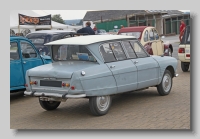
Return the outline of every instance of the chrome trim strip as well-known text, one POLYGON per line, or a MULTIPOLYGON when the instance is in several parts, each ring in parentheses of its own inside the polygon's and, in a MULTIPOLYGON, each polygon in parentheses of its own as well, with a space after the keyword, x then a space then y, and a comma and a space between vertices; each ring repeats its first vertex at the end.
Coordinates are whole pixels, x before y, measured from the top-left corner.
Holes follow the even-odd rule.
MULTIPOLYGON (((62 98, 63 94, 49 93, 40 92, 36 92, 32 95, 36 97, 41 97, 39 96, 43 97, 41 96, 46 97, 55 97, 62 98)), ((69 94, 64 97, 65 98, 81 98, 86 97, 86 94, 82 94, 74 95, 69 94)), ((26 95, 30 95, 33 93, 31 92, 25 91, 24 94, 26 95)))

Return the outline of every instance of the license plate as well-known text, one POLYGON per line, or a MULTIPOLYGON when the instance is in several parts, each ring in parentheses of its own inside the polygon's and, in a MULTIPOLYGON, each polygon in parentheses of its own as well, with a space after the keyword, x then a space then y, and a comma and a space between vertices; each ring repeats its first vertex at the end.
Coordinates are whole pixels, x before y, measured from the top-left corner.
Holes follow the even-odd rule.
POLYGON ((62 81, 52 81, 44 80, 40 80, 40 86, 44 86, 55 87, 62 87, 62 81))

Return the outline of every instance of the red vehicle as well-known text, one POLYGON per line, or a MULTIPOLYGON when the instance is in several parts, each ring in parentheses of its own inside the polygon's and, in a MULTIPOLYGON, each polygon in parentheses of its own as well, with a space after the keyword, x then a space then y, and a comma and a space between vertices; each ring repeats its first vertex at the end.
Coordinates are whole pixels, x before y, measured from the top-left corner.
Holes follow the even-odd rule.
POLYGON ((164 44, 159 35, 155 27, 145 26, 137 26, 135 27, 125 27, 119 30, 118 35, 123 35, 132 36, 136 37, 145 48, 147 52, 151 55, 159 55, 172 56, 173 50, 173 48, 171 44, 164 44))

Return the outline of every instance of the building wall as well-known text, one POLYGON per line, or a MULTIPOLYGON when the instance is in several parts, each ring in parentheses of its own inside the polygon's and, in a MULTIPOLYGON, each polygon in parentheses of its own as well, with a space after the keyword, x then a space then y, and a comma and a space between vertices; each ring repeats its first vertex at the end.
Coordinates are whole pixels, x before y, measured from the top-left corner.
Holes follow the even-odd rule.
POLYGON ((182 16, 184 15, 178 15, 180 16, 175 16, 163 19, 164 20, 164 24, 163 25, 165 29, 164 32, 164 34, 169 34, 173 33, 178 34, 180 33, 179 29, 180 25, 180 20, 183 19, 184 19, 186 25, 189 25, 190 17, 190 15, 186 15, 182 16))
POLYGON ((159 34, 163 34, 163 28, 162 21, 162 17, 159 13, 159 15, 143 15, 131 17, 129 20, 129 25, 132 26, 152 26, 156 28, 159 34))
POLYGON ((97 23, 96 26, 98 29, 104 29, 108 32, 110 31, 108 30, 119 29, 121 28, 121 25, 125 26, 123 27, 127 27, 127 21, 124 19, 120 20, 116 20, 99 23, 97 23), (118 28, 115 28, 116 27, 118 28))

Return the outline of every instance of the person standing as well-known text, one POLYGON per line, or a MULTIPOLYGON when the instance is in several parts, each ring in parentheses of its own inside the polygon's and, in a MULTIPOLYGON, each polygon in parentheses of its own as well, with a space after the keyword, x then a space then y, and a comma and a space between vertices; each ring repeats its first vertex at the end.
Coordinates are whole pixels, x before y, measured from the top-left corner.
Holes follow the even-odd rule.
POLYGON ((179 38, 180 42, 181 42, 184 32, 186 26, 183 19, 181 19, 180 30, 179 38))
POLYGON ((87 23, 86 21, 86 27, 83 28, 78 30, 77 33, 87 33, 89 35, 95 35, 95 34, 94 30, 90 27, 91 25, 92 24, 88 21, 87 23))
POLYGON ((96 35, 97 33, 97 29, 95 25, 93 29, 93 30, 95 33, 96 35))

